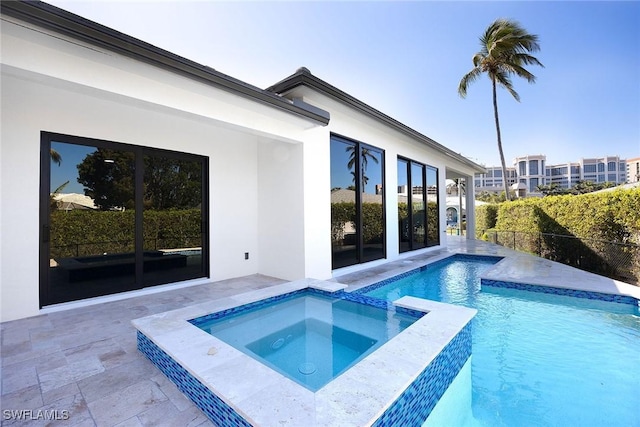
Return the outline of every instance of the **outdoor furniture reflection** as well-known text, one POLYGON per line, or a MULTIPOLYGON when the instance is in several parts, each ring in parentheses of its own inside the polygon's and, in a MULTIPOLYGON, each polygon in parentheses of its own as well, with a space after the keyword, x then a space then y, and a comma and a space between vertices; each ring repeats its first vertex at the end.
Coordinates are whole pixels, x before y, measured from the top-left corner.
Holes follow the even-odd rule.
MULTIPOLYGON (((100 278, 127 275, 131 275, 135 273, 135 253, 114 253, 108 254, 87 256, 57 259, 58 267, 67 277, 68 282, 76 282, 100 278)), ((145 272, 182 268, 187 266, 187 255, 172 253, 167 253, 160 251, 145 251, 143 254, 143 268, 145 272)))

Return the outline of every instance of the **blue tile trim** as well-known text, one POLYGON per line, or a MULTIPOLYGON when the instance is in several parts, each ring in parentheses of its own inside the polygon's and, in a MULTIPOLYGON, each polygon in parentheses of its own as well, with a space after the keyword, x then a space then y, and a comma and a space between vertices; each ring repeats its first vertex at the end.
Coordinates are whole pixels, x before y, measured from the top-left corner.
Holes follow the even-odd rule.
POLYGON ((608 294, 604 293, 563 288, 559 288, 541 285, 535 285, 512 282, 492 280, 488 279, 481 279, 481 286, 487 286, 507 288, 535 292, 567 296, 586 299, 627 304, 636 306, 640 306, 640 300, 630 296, 622 295, 608 294))
POLYGON ((138 331, 137 335, 138 349, 179 388, 181 392, 188 396, 192 402, 204 412, 212 422, 219 426, 240 427, 251 427, 250 423, 206 387, 154 343, 144 334, 138 331))
POLYGON ((475 260, 490 261, 494 261, 496 263, 503 259, 503 257, 487 255, 459 254, 455 254, 431 263, 386 279, 371 285, 352 291, 351 294, 364 294, 382 287, 399 280, 419 273, 423 271, 445 265, 455 261, 471 261, 475 260))
MULTIPOLYGON (((241 312, 259 308, 270 303, 281 301, 293 298, 308 291, 307 289, 300 290, 267 298, 257 301, 239 306, 234 307, 189 320, 188 321, 195 326, 199 326, 209 321, 218 319, 241 312)), ((329 292, 325 294, 331 295, 329 292)))
MULTIPOLYGON (((470 356, 472 343, 471 322, 459 332, 401 395, 374 423, 374 427, 420 426, 426 419, 470 356)), ((138 349, 159 369, 198 407, 217 425, 226 427, 251 426, 245 419, 175 361, 144 334, 137 331, 138 349)))
POLYGON ((470 356, 472 347, 471 321, 456 335, 414 381, 374 423, 373 427, 421 426, 455 378, 470 356))
POLYGON ((390 302, 362 295, 356 295, 340 290, 336 292, 329 292, 313 288, 307 288, 268 298, 239 306, 212 313, 193 319, 187 321, 198 327, 212 320, 223 318, 227 316, 247 311, 256 309, 269 304, 286 300, 303 295, 318 295, 336 299, 346 300, 404 314, 418 318, 423 316, 426 313, 400 307, 396 307, 390 302))
POLYGON ((384 286, 388 285, 388 284, 399 280, 419 273, 425 270, 427 266, 423 266, 397 275, 368 286, 352 291, 351 294, 358 295, 362 295, 369 292, 384 286))

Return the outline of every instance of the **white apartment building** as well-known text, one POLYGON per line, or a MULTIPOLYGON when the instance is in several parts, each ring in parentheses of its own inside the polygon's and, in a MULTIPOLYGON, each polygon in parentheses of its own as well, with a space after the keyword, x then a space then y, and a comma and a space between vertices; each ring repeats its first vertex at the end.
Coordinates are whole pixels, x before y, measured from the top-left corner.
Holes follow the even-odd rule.
POLYGON ((632 159, 628 159, 626 162, 626 181, 629 183, 640 182, 640 156, 632 159))
POLYGON ((617 156, 607 156, 609 157, 593 158, 584 158, 580 160, 581 180, 586 181, 590 181, 595 183, 614 182, 617 184, 621 184, 626 182, 627 175, 626 172, 626 160, 622 160, 617 156))
POLYGON ((546 185, 555 184, 562 188, 571 188, 581 180, 580 170, 581 171, 580 163, 568 162, 570 163, 566 163, 555 165, 551 165, 546 168, 545 173, 546 185))
MULTIPOLYGON (((500 166, 486 167, 486 173, 475 174, 474 183, 477 192, 483 191, 496 192, 504 190, 502 174, 502 169, 500 166)), ((512 167, 507 167, 507 180, 509 187, 517 182, 517 178, 516 169, 512 167)))
MULTIPOLYGON (((546 155, 539 154, 522 156, 514 159, 512 168, 507 168, 509 187, 516 183, 525 185, 527 194, 533 196, 540 195, 536 188, 540 185, 556 184, 561 188, 570 189, 579 181, 589 181, 597 183, 613 182, 617 184, 622 184, 626 182, 635 182, 640 180, 640 157, 628 161, 616 156, 610 156, 594 158, 583 158, 576 162, 570 162, 551 165, 546 165, 546 155)), ((486 167, 487 172, 483 174, 476 174, 474 184, 478 193, 483 191, 500 192, 504 190, 502 178, 502 168, 498 166, 486 167)))
POLYGON ((545 170, 546 156, 541 154, 537 155, 528 155, 514 159, 514 166, 516 169, 518 182, 526 185, 527 194, 539 194, 536 188, 540 185, 545 185, 545 170))

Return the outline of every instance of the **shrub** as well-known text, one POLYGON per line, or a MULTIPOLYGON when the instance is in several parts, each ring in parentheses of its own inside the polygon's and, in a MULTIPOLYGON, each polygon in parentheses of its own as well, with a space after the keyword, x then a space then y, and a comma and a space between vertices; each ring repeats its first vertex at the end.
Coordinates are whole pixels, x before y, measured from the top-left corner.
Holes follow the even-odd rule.
MULTIPOLYGON (((640 251, 631 246, 618 247, 607 242, 640 245, 640 187, 629 190, 618 190, 580 195, 548 196, 540 199, 534 198, 504 203, 499 206, 495 231, 517 231, 531 234, 523 234, 517 239, 511 237, 512 242, 502 240, 506 238, 498 234, 498 242, 517 249, 540 254, 547 258, 573 265, 592 271, 609 274, 614 268, 618 271, 632 271, 636 278, 640 281, 640 251), (572 236, 576 238, 558 238, 552 235, 572 236), (615 255, 616 251, 625 253, 615 255)), ((488 214, 484 213, 485 218, 478 216, 477 233, 481 232, 488 221, 488 214)), ((478 209, 481 213, 484 206, 478 209)))
POLYGON ((486 205, 478 206, 476 209, 476 238, 481 238, 482 233, 487 230, 495 228, 497 219, 499 205, 495 204, 488 204, 486 205))
MULTIPOLYGON (((52 211, 51 218, 50 241, 52 258, 72 257, 96 254, 98 252, 116 253, 133 252, 135 244, 135 212, 131 210, 123 211, 105 211, 73 210, 71 211, 52 211)), ((184 247, 201 247, 201 211, 197 208, 187 210, 177 210, 159 211, 149 210, 144 212, 143 228, 144 250, 184 247)))

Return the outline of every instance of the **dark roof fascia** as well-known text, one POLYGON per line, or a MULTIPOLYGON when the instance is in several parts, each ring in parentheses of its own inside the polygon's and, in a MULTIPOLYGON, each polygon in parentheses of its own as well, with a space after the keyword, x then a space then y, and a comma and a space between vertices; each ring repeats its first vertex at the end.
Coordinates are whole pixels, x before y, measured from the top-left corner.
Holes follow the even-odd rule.
POLYGON ((236 79, 208 67, 162 49, 120 32, 41 1, 29 1, 1 0, 0 5, 1 13, 7 15, 106 49, 193 79, 198 80, 233 93, 280 109, 301 117, 315 121, 324 126, 329 123, 329 113, 323 110, 306 108, 304 104, 295 104, 285 98, 236 79))
POLYGON ((453 151, 430 138, 407 126, 330 84, 315 76, 307 69, 302 67, 292 75, 266 89, 280 95, 300 86, 305 86, 314 89, 347 105, 387 125, 412 138, 417 140, 458 161, 474 169, 478 172, 484 172, 485 168, 478 164, 453 151))

